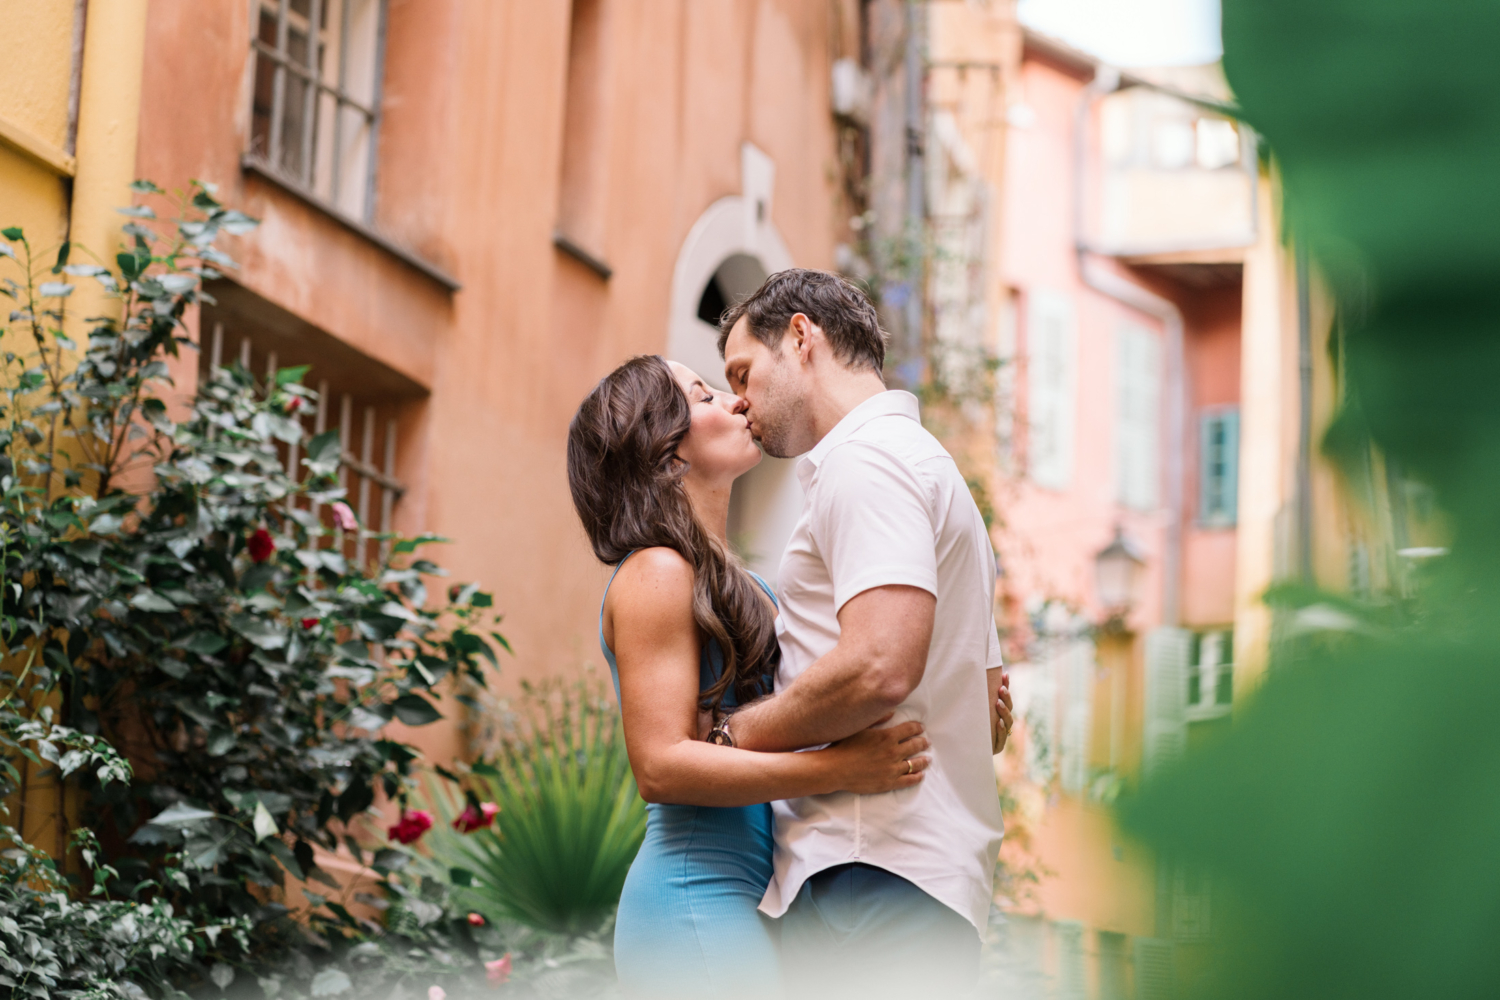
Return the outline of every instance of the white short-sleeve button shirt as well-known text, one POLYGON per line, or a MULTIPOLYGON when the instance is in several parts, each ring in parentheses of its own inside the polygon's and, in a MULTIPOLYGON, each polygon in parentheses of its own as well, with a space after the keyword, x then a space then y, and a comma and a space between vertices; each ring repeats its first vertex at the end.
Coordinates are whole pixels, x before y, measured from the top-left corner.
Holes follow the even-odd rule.
POLYGON ((838 610, 860 592, 884 585, 910 585, 937 596, 933 637, 923 678, 891 721, 921 720, 932 745, 926 779, 914 787, 880 795, 835 794, 775 802, 775 871, 760 908, 774 918, 785 913, 808 877, 834 865, 858 861, 901 875, 981 928, 986 925, 993 891, 993 874, 1003 830, 991 752, 985 669, 1002 665, 993 612, 995 560, 984 522, 950 454, 921 426, 916 398, 907 392, 886 390, 851 410, 796 466, 806 504, 780 566, 778 631, 783 655, 775 686, 780 690, 839 642, 838 610))

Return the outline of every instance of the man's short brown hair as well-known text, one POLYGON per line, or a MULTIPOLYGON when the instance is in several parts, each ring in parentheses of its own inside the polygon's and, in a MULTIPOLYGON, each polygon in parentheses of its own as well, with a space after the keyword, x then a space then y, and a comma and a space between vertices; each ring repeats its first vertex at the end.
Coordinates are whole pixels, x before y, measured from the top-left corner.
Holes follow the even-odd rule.
POLYGON ((718 349, 722 358, 730 331, 742 317, 746 318, 749 333, 772 350, 777 349, 794 315, 801 312, 822 329, 836 358, 850 368, 883 371, 887 337, 880 328, 876 310, 863 291, 842 276, 826 271, 795 268, 774 273, 751 296, 725 310, 719 325, 718 349))

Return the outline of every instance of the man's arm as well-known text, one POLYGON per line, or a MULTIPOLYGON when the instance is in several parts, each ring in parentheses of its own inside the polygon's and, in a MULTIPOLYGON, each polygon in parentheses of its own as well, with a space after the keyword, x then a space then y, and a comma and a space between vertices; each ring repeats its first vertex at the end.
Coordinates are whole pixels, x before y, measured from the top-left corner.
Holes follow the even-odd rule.
POLYGON ((741 709, 733 717, 729 729, 737 747, 761 751, 786 751, 833 742, 855 734, 888 717, 922 680, 933 630, 936 598, 926 590, 914 586, 892 585, 869 589, 848 600, 838 612, 841 636, 835 648, 812 664, 782 692, 741 709))

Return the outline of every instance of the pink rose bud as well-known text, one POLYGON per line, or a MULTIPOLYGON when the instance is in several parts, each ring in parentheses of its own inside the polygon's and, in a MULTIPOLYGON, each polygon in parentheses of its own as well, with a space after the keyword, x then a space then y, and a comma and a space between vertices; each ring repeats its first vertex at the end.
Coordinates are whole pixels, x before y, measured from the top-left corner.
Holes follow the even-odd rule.
POLYGON ((353 531, 358 529, 358 523, 354 513, 348 504, 342 501, 336 501, 331 506, 333 520, 336 527, 345 531, 353 531))
POLYGON ((477 805, 470 803, 452 823, 452 828, 461 833, 469 833, 482 828, 486 828, 492 825, 500 807, 493 803, 481 803, 477 805))
POLYGON ((484 926, 486 923, 485 917, 477 912, 471 912, 467 914, 467 921, 471 926, 478 927, 484 926))
POLYGON ((445 990, 441 986, 433 985, 428 989, 428 1000, 446 1000, 447 995, 445 990))
POLYGON ((511 956, 508 952, 502 958, 484 963, 488 983, 496 985, 504 984, 509 978, 512 971, 512 961, 511 956))

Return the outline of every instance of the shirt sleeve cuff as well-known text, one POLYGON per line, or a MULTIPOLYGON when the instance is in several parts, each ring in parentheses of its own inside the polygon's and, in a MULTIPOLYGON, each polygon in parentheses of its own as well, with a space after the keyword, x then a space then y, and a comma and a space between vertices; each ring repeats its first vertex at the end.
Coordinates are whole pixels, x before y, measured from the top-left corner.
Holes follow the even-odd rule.
POLYGON ((871 567, 851 579, 841 582, 835 593, 835 614, 841 611, 846 603, 863 592, 883 586, 909 586, 924 590, 937 597, 937 583, 935 574, 905 567, 871 567))

